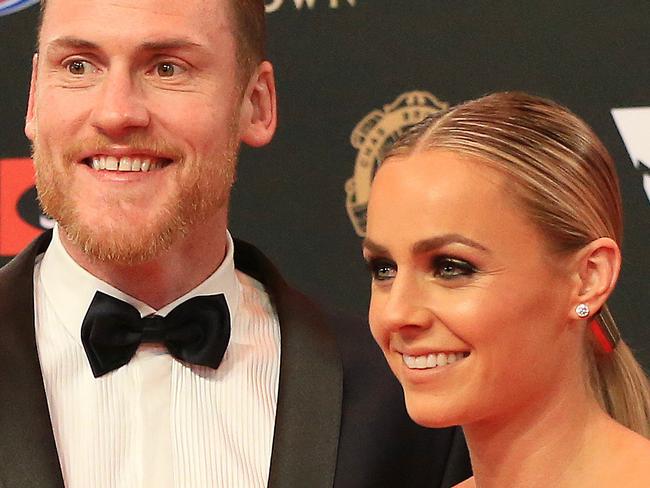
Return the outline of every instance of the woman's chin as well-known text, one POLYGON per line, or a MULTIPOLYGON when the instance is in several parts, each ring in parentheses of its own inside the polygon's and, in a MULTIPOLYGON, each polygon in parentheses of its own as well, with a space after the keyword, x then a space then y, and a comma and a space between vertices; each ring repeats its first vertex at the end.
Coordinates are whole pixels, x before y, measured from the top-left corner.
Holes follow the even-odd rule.
POLYGON ((406 405, 407 413, 414 422, 421 426, 429 428, 442 428, 454 426, 460 424, 460 417, 451 409, 444 406, 435 404, 437 402, 427 401, 423 399, 410 399, 406 396, 406 405))

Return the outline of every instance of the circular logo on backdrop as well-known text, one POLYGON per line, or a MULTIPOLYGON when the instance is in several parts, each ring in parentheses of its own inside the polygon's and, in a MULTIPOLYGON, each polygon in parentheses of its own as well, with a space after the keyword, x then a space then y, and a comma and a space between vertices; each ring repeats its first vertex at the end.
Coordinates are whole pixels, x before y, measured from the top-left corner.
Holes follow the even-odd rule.
POLYGON ((365 236, 366 228, 366 213, 371 183, 384 155, 390 147, 408 127, 417 123, 432 114, 448 108, 449 104, 441 101, 430 93, 423 91, 413 91, 402 94, 391 103, 384 106, 382 110, 377 109, 372 111, 361 120, 353 130, 350 139, 353 147, 358 150, 353 176, 345 183, 346 199, 346 209, 356 233, 361 237, 365 236))
POLYGON ((27 8, 38 3, 41 0, 0 0, 0 16, 9 15, 16 12, 27 8))

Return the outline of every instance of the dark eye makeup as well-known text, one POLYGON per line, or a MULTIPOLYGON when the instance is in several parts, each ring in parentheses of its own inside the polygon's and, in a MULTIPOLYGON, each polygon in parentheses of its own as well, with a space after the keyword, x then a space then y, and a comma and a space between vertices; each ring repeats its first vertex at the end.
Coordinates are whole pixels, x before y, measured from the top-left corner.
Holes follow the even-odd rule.
POLYGON ((462 277, 468 277, 474 274, 478 271, 476 267, 468 261, 461 259, 443 255, 434 257, 432 263, 432 267, 434 276, 444 279, 454 279, 462 277))
MULTIPOLYGON (((466 260, 446 255, 440 255, 432 257, 431 264, 431 272, 434 277, 444 280, 451 280, 470 277, 479 271, 473 264, 466 260)), ((374 281, 385 281, 395 278, 397 271, 397 265, 393 260, 383 257, 368 257, 365 262, 374 281)))
POLYGON ((366 259, 366 264, 370 272, 372 279, 378 281, 384 281, 395 277, 397 270, 397 265, 392 260, 384 258, 378 258, 372 257, 366 259))

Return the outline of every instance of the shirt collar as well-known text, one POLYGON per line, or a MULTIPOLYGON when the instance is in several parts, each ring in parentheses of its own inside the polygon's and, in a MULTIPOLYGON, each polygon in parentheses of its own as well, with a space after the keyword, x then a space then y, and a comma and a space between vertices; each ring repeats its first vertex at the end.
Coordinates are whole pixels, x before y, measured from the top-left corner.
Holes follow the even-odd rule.
POLYGON ((155 313, 161 316, 165 316, 181 303, 195 296, 219 294, 224 293, 231 317, 235 317, 239 304, 239 284, 234 267, 234 245, 231 235, 227 231, 227 251, 222 263, 208 278, 192 290, 158 310, 130 296, 91 274, 73 260, 62 245, 58 225, 54 228, 52 240, 43 257, 40 268, 40 281, 47 300, 53 306, 57 316, 72 335, 78 338, 83 319, 96 292, 100 291, 120 299, 134 306, 143 317, 155 313))

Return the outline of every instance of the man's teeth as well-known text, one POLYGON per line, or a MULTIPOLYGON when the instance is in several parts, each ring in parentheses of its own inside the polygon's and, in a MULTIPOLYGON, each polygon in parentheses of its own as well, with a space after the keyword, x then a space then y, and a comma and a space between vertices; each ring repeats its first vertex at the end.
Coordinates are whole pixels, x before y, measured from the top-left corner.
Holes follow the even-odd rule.
POLYGON ((466 352, 450 352, 448 353, 440 352, 438 353, 433 353, 425 355, 415 356, 404 354, 402 356, 404 364, 410 369, 428 369, 447 365, 463 359, 470 354, 466 352))
POLYGON ((123 157, 119 158, 111 156, 98 156, 92 158, 92 165, 93 169, 98 170, 131 172, 145 172, 158 169, 163 166, 163 162, 153 161, 149 158, 137 158, 123 157))

